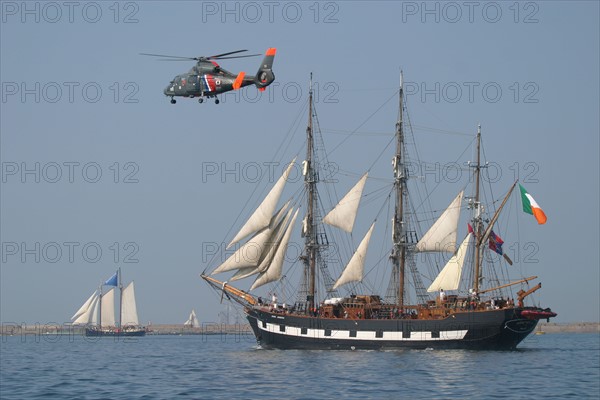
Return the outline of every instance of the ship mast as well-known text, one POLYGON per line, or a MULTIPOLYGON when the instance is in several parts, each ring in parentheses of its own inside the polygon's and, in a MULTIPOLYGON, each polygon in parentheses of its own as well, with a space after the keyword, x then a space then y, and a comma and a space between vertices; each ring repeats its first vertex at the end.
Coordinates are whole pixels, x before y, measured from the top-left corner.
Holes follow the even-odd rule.
POLYGON ((98 325, 100 329, 102 326, 102 303, 103 291, 102 289, 103 287, 102 282, 99 287, 99 293, 100 291, 98 305, 99 305, 98 312, 98 325))
POLYGON ((396 153, 393 162, 395 185, 395 199, 396 203, 393 227, 393 244, 392 259, 393 265, 398 277, 398 307, 401 313, 404 306, 405 271, 406 255, 406 244, 404 238, 404 194, 406 183, 406 179, 404 165, 404 143, 403 120, 403 78, 401 72, 400 77, 399 100, 399 116, 396 125, 396 140, 397 138, 396 153))
POLYGON ((309 101, 309 111, 307 131, 307 154, 304 167, 304 175, 305 185, 307 192, 307 212, 305 225, 305 249, 306 253, 305 264, 308 270, 308 294, 307 299, 309 312, 313 311, 315 307, 315 286, 316 264, 317 241, 314 226, 316 179, 312 164, 313 160, 314 143, 313 130, 313 119, 312 121, 313 107, 312 72, 310 76, 309 101))
POLYGON ((121 276, 121 270, 119 266, 118 272, 118 276, 117 278, 120 291, 119 302, 119 319, 118 326, 117 326, 120 330, 122 327, 122 306, 123 288, 121 276))
POLYGON ((478 125, 477 140, 477 159, 475 167, 475 188, 474 211, 474 217, 473 224, 474 222, 475 248, 475 255, 474 278, 473 287, 476 293, 479 293, 480 267, 481 262, 480 257, 481 254, 480 249, 481 245, 480 240, 482 231, 481 215, 480 192, 480 172, 481 168, 480 159, 481 124, 478 125))

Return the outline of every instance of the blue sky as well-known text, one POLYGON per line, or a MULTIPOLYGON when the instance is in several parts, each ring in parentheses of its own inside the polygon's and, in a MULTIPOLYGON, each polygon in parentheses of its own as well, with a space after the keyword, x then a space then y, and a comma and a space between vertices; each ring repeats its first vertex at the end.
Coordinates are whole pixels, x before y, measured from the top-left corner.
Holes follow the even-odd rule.
MULTIPOLYGON (((467 148, 481 122, 487 161, 496 162, 502 175, 494 195, 502 194, 517 175, 547 213, 549 222, 540 228, 530 216, 519 216, 518 235, 506 226, 502 232, 521 253, 530 255, 523 274, 538 275, 544 284, 534 300, 559 312, 558 322, 598 321, 600 311, 599 234, 599 7, 597 2, 475 2, 470 9, 461 2, 321 2, 231 2, 79 2, 70 9, 60 3, 3 1, 0 47, 2 92, 0 153, 2 165, 0 234, 2 244, 0 308, 2 322, 65 322, 99 284, 121 266, 125 280, 135 279, 141 320, 159 323, 181 323, 193 307, 202 321, 218 320, 219 299, 199 278, 207 245, 228 240, 227 234, 256 185, 253 172, 273 161, 288 162, 296 150, 273 154, 300 114, 299 142, 301 145, 309 72, 320 92, 317 107, 326 147, 332 149, 381 106, 359 131, 393 133, 397 101, 384 102, 397 90, 399 68, 404 70, 410 114, 422 159, 451 163, 467 148), (161 92, 171 78, 193 66, 185 62, 160 62, 137 54, 141 52, 194 56, 244 49, 262 54, 269 46, 278 48, 274 66, 276 81, 259 99, 255 90, 223 97, 220 105, 181 100, 173 107, 161 92)), ((390 138, 384 135, 358 135, 330 153, 330 160, 357 175, 369 167, 390 138)), ((255 72, 261 58, 221 61, 226 70, 255 72)), ((444 181, 434 208, 447 205, 454 189, 444 181)), ((389 153, 373 172, 389 178, 389 153)), ((364 233, 370 221, 359 220, 357 230, 364 233)), ((470 149, 459 162, 469 161, 470 149)), ((441 179, 433 172, 426 179, 441 179)), ((341 185, 350 188, 352 177, 341 185)))

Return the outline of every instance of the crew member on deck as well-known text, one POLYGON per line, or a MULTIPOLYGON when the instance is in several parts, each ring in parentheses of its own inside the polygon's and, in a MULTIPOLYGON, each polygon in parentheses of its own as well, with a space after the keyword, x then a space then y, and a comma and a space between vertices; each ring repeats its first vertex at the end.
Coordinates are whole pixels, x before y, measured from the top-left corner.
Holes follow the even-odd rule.
POLYGON ((446 297, 446 295, 443 289, 440 289, 439 300, 440 298, 440 303, 443 303, 445 301, 446 297))

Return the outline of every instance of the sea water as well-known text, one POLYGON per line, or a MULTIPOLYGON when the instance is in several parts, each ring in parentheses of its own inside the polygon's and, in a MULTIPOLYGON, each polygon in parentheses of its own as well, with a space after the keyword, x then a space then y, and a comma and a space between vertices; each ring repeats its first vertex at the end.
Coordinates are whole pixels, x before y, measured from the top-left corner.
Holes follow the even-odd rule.
POLYGON ((0 399, 126 399, 130 398, 149 399, 199 398, 268 399, 381 398, 385 399, 414 398, 458 398, 462 399, 489 398, 515 399, 552 398, 600 399, 600 334, 548 334, 529 336, 515 351, 415 350, 374 351, 329 351, 261 350, 250 335, 172 336, 148 336, 141 338, 89 338, 73 335, 59 336, 49 335, 0 337, 0 399))

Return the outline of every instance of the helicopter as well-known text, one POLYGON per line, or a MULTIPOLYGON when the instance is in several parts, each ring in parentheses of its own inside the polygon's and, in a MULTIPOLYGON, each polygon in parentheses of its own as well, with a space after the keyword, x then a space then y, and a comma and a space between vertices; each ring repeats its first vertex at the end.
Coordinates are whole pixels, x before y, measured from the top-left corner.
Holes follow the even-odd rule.
POLYGON ((211 56, 187 57, 161 55, 157 54, 140 53, 141 55, 159 57, 163 57, 160 61, 181 61, 194 60, 198 62, 186 73, 175 76, 163 92, 166 96, 171 98, 171 104, 176 104, 176 97, 198 98, 198 103, 203 103, 205 98, 215 98, 215 104, 220 104, 217 95, 233 90, 238 90, 243 87, 255 84, 259 91, 264 91, 275 79, 272 67, 277 48, 268 48, 262 62, 255 76, 247 76, 245 72, 241 72, 236 75, 222 68, 215 60, 261 56, 258 54, 231 56, 249 50, 238 50, 211 56))

